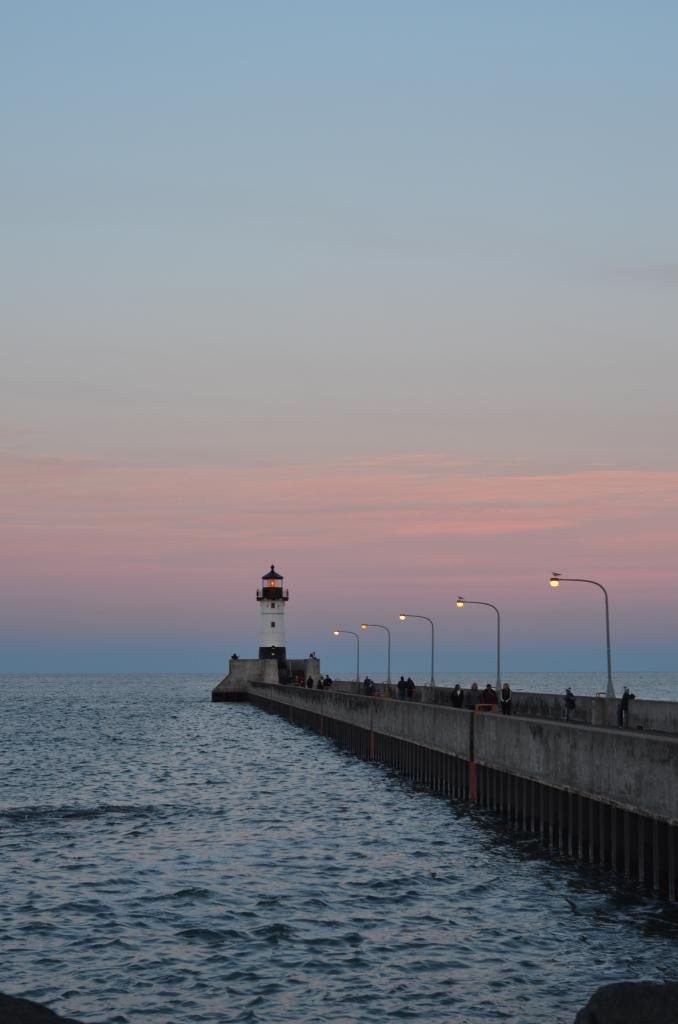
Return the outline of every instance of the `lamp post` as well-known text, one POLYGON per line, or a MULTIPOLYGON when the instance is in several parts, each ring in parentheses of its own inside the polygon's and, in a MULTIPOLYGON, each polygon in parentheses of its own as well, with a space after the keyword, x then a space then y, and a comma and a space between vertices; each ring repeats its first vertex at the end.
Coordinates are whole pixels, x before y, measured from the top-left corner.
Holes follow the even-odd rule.
POLYGON ((360 640, 359 636, 356 632, 347 630, 341 630, 335 629, 332 633, 336 636, 343 634, 352 635, 356 640, 356 681, 359 682, 360 678, 360 640))
POLYGON ((401 613, 399 616, 400 621, 404 621, 409 618, 416 618, 428 621, 431 627, 431 677, 430 682, 432 687, 435 687, 434 668, 434 650, 435 646, 434 633, 434 624, 432 620, 426 616, 422 615, 417 615, 410 613, 401 613))
POLYGON ((391 636, 390 629, 383 625, 378 624, 362 623, 360 629, 365 630, 368 628, 379 628, 385 630, 387 634, 387 684, 391 684, 391 672, 390 668, 391 662, 391 636))
POLYGON ((549 582, 551 587, 556 588, 563 582, 578 582, 587 583, 596 586, 603 592, 605 608, 606 641, 607 653, 607 692, 606 696, 611 699, 615 699, 615 692, 612 678, 611 659, 610 624, 609 617, 609 601, 606 588, 600 583, 594 580, 579 578, 564 578, 560 573, 552 572, 549 582))
POLYGON ((463 597, 459 596, 456 603, 458 608, 463 608, 465 604, 481 605, 492 608, 496 614, 497 618, 497 633, 496 656, 496 688, 498 692, 501 687, 501 672, 500 667, 501 645, 501 622, 499 609, 494 605, 490 603, 482 601, 466 601, 463 597))

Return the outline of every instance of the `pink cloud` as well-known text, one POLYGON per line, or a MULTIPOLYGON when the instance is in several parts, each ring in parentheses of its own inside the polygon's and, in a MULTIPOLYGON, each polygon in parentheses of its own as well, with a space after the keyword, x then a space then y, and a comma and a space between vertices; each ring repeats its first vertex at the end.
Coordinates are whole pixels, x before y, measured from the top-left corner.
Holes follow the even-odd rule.
POLYGON ((75 589, 77 581, 104 582, 122 598, 128 588, 141 587, 149 593, 199 576, 210 599, 228 572, 239 581, 250 580, 275 557, 312 579, 331 571, 349 584, 400 578, 437 587, 451 568, 469 578, 476 574, 518 580, 556 568, 570 572, 600 565, 610 574, 658 582, 675 573, 678 532, 678 473, 606 469, 564 473, 504 472, 434 454, 239 468, 118 465, 93 460, 40 458, 0 453, 0 521, 4 539, 4 572, 21 590, 27 582, 75 589))

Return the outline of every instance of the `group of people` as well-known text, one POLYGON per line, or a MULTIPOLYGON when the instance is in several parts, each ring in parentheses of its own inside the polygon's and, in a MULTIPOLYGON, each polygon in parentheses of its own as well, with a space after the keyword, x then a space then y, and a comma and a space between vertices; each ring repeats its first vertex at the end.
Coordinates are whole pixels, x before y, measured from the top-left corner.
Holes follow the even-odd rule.
POLYGON ((302 673, 292 675, 289 673, 281 673, 280 683, 290 685, 297 687, 312 689, 316 688, 321 690, 331 688, 333 681, 329 675, 321 676, 316 680, 310 675, 305 679, 302 673))
MULTIPOLYGON (((499 692, 489 683, 481 690, 475 680, 468 690, 463 690, 459 684, 455 685, 451 692, 450 701, 452 707, 493 711, 497 706, 503 715, 512 715, 512 691, 507 682, 502 685, 499 692)), ((398 699, 411 701, 415 699, 416 686, 412 678, 401 675, 396 684, 398 699)), ((619 727, 626 727, 628 723, 629 702, 636 696, 625 686, 617 710, 617 719, 619 727)), ((331 688, 333 681, 329 675, 319 677, 315 682, 311 675, 304 681, 303 676, 294 680, 294 685, 311 689, 315 688, 321 690, 331 688)), ((567 686, 563 699, 563 719, 569 722, 576 707, 576 699, 571 688, 567 686)), ((368 696, 380 695, 374 681, 366 675, 362 684, 363 693, 368 696)), ((392 685, 387 682, 383 696, 393 697, 394 693, 392 685)), ((234 654, 231 659, 238 660, 238 655, 234 654)))
POLYGON ((475 680, 468 691, 464 691, 457 683, 451 692, 451 703, 453 707, 461 708, 487 710, 493 711, 498 705, 503 715, 510 715, 512 708, 512 692, 510 686, 505 682, 501 687, 498 694, 489 682, 482 691, 475 680))
MULTIPOLYGON (((396 685, 398 696, 400 700, 413 700, 415 695, 416 687, 414 682, 409 676, 406 680, 402 674, 396 685)), ((368 696, 381 696, 382 694, 377 688, 375 682, 367 675, 362 684, 363 693, 368 696)), ((383 692, 383 696, 390 698, 394 697, 394 689, 390 682, 386 682, 383 692)))
POLYGON ((397 685, 398 696, 400 700, 408 700, 412 701, 414 699, 416 688, 415 683, 410 676, 406 680, 402 674, 396 685, 397 685))
MULTIPOLYGON (((504 715, 510 715, 512 706, 512 693, 509 685, 505 683, 501 688, 498 695, 489 682, 483 690, 479 689, 477 682, 474 682, 468 691, 464 691, 457 683, 451 693, 451 706, 459 708, 491 710, 498 705, 504 715)), ((396 684, 397 693, 400 700, 415 700, 416 686, 412 678, 401 675, 396 684)), ((368 696, 381 695, 377 690, 374 681, 366 675, 361 685, 363 693, 368 696)), ((383 695, 387 697, 394 697, 392 684, 387 683, 384 690, 383 695)))
POLYGON ((315 688, 321 690, 330 688, 333 682, 332 678, 328 675, 318 677, 318 679, 314 681, 313 677, 309 675, 305 683, 302 676, 294 685, 305 687, 309 689, 315 688))

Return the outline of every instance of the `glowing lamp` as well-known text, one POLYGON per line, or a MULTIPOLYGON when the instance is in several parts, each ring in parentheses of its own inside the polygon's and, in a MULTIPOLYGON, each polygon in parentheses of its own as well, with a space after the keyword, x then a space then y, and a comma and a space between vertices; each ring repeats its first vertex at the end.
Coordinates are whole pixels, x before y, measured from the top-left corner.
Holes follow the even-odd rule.
POLYGON ((463 608, 465 603, 463 597, 459 596, 456 602, 456 606, 459 608, 463 608))

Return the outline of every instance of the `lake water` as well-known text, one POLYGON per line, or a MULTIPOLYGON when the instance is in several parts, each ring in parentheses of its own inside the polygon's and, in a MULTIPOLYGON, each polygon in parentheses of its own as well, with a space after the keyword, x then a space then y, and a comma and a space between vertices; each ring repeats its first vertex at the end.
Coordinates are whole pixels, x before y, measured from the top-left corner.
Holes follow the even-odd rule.
POLYGON ((490 816, 431 796, 383 767, 353 759, 325 739, 247 705, 210 704, 211 676, 101 677, 0 677, 0 990, 33 998, 89 1024, 224 1022, 422 1022, 572 1024, 576 1012, 600 984, 616 980, 675 979, 678 959, 678 910, 630 889, 615 893, 603 876, 544 855, 534 840, 497 824, 490 816))

